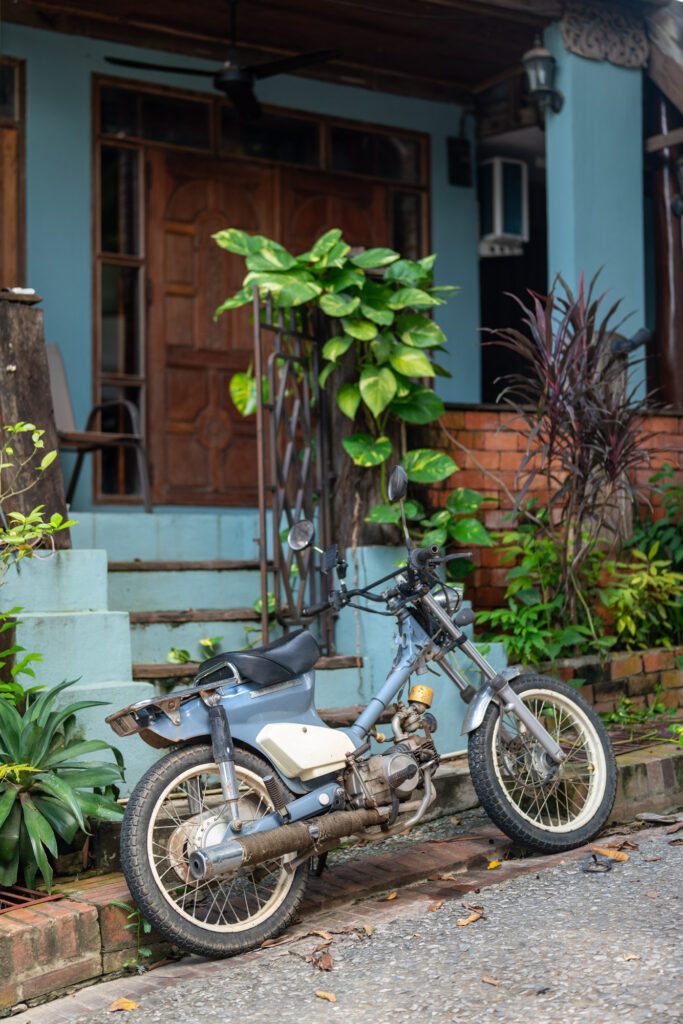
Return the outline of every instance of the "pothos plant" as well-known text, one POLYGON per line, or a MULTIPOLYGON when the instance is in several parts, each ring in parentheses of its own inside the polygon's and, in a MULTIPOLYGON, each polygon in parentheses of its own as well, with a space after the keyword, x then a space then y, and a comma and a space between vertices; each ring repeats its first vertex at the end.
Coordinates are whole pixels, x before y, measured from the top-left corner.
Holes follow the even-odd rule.
MULTIPOLYGON (((337 228, 324 233, 307 252, 295 256, 277 242, 230 227, 213 235, 218 246, 244 258, 247 272, 240 290, 217 309, 216 316, 252 302, 256 291, 262 299, 270 296, 276 307, 295 310, 301 323, 308 310, 317 309, 328 319, 331 335, 322 348, 323 364, 318 383, 336 394, 337 407, 352 423, 355 431, 341 440, 344 450, 355 466, 378 472, 381 501, 371 508, 366 521, 377 524, 397 524, 400 510, 388 502, 386 491, 387 468, 400 460, 413 484, 431 485, 445 480, 458 470, 450 455, 429 447, 408 447, 405 428, 425 426, 440 418, 444 410, 443 401, 428 383, 438 376, 451 376, 438 360, 448 339, 430 314, 457 288, 433 286, 434 254, 418 260, 405 259, 388 247, 353 251, 337 228)), ((484 498, 475 491, 458 487, 449 494, 444 508, 430 514, 418 500, 407 501, 406 510, 414 535, 422 542, 443 545, 451 540, 468 545, 493 543, 486 529, 475 516, 484 498)), ((257 383, 252 368, 231 378, 230 394, 238 410, 245 416, 256 410, 257 383)))

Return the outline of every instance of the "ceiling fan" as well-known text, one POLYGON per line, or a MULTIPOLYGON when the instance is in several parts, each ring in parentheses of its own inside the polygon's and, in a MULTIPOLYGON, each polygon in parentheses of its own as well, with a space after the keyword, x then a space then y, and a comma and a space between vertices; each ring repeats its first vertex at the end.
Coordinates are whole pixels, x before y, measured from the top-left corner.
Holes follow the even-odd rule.
POLYGON ((296 71, 302 68, 331 60, 339 55, 339 51, 333 49, 310 52, 254 65, 240 65, 236 46, 237 24, 237 0, 229 0, 230 14, 230 44, 225 62, 217 70, 192 69, 185 67, 111 57, 106 57, 106 61, 115 65, 130 68, 163 71, 176 74, 191 75, 212 78, 214 87, 225 94, 232 102, 240 118, 244 120, 253 120, 261 115, 261 107, 254 93, 254 83, 259 80, 296 71))

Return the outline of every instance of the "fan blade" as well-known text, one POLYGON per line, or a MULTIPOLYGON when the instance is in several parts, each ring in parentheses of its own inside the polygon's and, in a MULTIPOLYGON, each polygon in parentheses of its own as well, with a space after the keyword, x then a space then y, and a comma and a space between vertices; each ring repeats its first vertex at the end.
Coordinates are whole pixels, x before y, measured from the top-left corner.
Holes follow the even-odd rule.
POLYGON ((240 119, 244 121, 254 120, 261 116, 261 107, 253 91, 251 84, 243 80, 226 83, 220 87, 227 97, 231 100, 240 119))
POLYGON ((294 71, 307 66, 325 62, 340 56, 340 51, 332 49, 313 52, 280 59, 244 69, 256 79, 262 79, 280 74, 294 71))
POLYGON ((200 69, 191 69, 184 67, 160 64, 124 59, 113 57, 105 57, 106 62, 115 65, 129 68, 162 71, 177 74, 193 75, 213 78, 217 72, 200 69))

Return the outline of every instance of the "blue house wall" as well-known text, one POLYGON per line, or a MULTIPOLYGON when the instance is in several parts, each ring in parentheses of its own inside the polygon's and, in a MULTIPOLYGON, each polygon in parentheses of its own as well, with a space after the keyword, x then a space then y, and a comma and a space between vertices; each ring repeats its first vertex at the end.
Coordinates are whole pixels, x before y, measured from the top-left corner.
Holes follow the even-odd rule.
MULTIPOLYGON (((145 60, 163 60, 164 54, 123 45, 7 24, 3 30, 3 52, 26 60, 27 127, 26 148, 28 282, 44 299, 46 339, 59 345, 64 355, 77 420, 82 423, 92 403, 92 227, 91 220, 92 166, 92 74, 127 75, 104 61, 106 55, 145 60)), ((431 248, 439 254, 436 283, 460 285, 461 290, 437 317, 449 337, 449 354, 445 358, 454 378, 437 382, 445 399, 458 402, 478 402, 480 397, 478 240, 477 190, 447 184, 446 138, 459 132, 461 110, 454 106, 288 76, 257 84, 258 97, 264 102, 311 112, 425 132, 430 135, 431 199, 431 248)), ((128 77, 180 88, 211 91, 202 80, 135 70, 128 77)), ((90 465, 86 466, 74 506, 79 509, 91 508, 90 465)), ((173 63, 211 67, 208 62, 173 55, 173 63)))

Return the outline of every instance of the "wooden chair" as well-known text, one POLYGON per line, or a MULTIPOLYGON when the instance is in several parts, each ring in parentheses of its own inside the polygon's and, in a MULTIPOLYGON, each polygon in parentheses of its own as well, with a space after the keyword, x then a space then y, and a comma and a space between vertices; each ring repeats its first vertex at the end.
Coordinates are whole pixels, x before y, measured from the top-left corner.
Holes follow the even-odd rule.
POLYGON ((130 447, 134 449, 141 483, 145 511, 151 513, 152 509, 148 462, 141 430, 138 410, 133 403, 124 399, 109 401, 97 405, 89 412, 84 431, 77 430, 63 362, 59 348, 55 345, 46 344, 54 414, 60 450, 77 452, 77 459, 66 492, 66 501, 68 505, 72 502, 84 460, 86 454, 109 448, 130 447), (97 423, 101 423, 101 411, 120 407, 127 415, 130 426, 130 433, 109 432, 95 429, 97 423))

